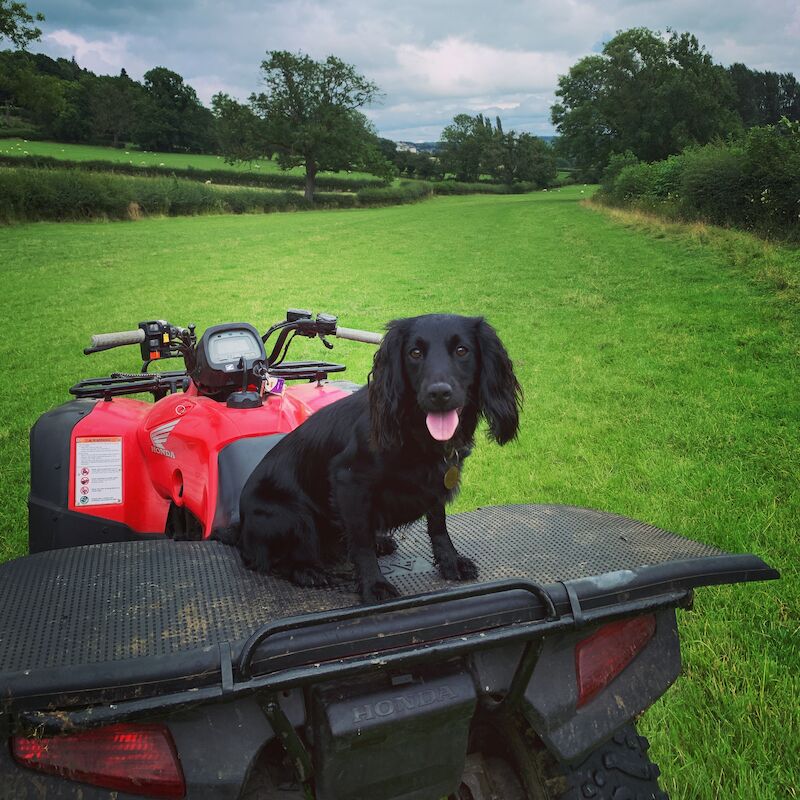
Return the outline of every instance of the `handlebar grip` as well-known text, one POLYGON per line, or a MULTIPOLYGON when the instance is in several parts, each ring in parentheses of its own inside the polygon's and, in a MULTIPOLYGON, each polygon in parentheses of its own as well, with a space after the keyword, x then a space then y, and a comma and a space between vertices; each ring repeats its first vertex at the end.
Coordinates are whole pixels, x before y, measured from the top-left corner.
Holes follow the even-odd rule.
POLYGON ((360 330, 341 327, 337 327, 335 337, 350 340, 371 344, 380 345, 383 339, 382 334, 360 330))
POLYGON ((94 334, 91 338, 91 348, 107 348, 125 345, 138 344, 144 341, 145 337, 145 332, 141 328, 136 330, 124 331, 101 334, 94 334))

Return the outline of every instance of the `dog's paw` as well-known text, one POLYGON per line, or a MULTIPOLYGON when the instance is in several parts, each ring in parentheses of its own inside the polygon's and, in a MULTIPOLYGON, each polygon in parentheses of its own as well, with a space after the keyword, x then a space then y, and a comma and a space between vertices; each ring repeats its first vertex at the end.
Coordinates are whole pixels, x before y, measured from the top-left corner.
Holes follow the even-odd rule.
POLYGON ((292 582, 299 586, 308 587, 327 587, 331 585, 331 580, 329 576, 319 568, 308 566, 292 570, 291 577, 292 582))
POLYGON ((474 579, 478 576, 478 569, 474 561, 464 556, 459 555, 454 559, 450 559, 440 562, 438 566, 441 576, 447 580, 462 581, 474 579))
POLYGON ((376 536, 376 552, 378 556, 384 556, 392 554, 396 551, 398 546, 394 537, 388 534, 380 534, 376 536))
POLYGON ((400 593, 396 587, 388 581, 382 579, 360 586, 360 594, 365 604, 381 603, 399 597, 400 593))

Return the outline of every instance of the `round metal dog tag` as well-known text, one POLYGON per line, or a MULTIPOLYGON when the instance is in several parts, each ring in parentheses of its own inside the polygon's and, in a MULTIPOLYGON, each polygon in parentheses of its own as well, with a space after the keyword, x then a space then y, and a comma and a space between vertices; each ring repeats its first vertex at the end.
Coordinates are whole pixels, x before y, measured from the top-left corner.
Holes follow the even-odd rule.
POLYGON ((447 489, 451 490, 457 486, 460 478, 460 470, 458 466, 454 465, 448 468, 444 476, 444 484, 447 489))

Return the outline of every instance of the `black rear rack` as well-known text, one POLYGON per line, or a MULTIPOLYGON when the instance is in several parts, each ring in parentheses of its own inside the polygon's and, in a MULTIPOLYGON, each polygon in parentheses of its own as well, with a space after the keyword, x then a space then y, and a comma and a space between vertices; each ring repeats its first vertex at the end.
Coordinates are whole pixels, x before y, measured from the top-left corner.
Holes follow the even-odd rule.
MULTIPOLYGON (((271 692, 323 682, 333 678, 341 680, 379 669, 407 668, 452 658, 502 645, 529 642, 551 633, 633 614, 691 604, 692 589, 681 589, 585 612, 577 619, 575 605, 565 599, 558 611, 551 594, 560 594, 559 587, 543 587, 531 581, 512 580, 459 588, 395 600, 381 604, 321 612, 266 625, 249 638, 236 658, 230 643, 222 642, 209 654, 215 679, 210 685, 192 687, 152 697, 60 711, 20 710, 13 729, 22 734, 52 735, 126 721, 155 713, 161 714, 210 702, 230 699, 259 692, 271 692), (383 620, 381 627, 391 627, 391 622, 404 615, 413 627, 413 613, 438 607, 449 610, 443 616, 449 616, 454 606, 463 601, 483 601, 493 596, 501 603, 516 607, 517 619, 504 620, 488 627, 461 631, 446 637, 413 642, 394 648, 383 638, 370 637, 369 642, 381 644, 379 648, 319 661, 309 661, 287 668, 251 675, 251 666, 258 646, 280 634, 305 630, 312 635, 325 636, 322 630, 359 619, 383 620)), ((529 667, 522 659, 516 673, 527 672, 529 667)), ((510 693, 518 681, 515 673, 510 693)))
POLYGON ((405 596, 378 606, 362 606, 345 572, 336 587, 303 588, 245 569, 236 550, 219 542, 131 541, 44 552, 0 565, 0 698, 0 727, 15 717, 25 730, 39 726, 49 731, 132 718, 142 714, 267 689, 271 691, 357 674, 381 667, 402 667, 506 644, 534 642, 545 634, 660 608, 688 605, 695 587, 776 578, 779 574, 756 556, 732 554, 620 516, 580 508, 529 505, 487 508, 448 517, 448 527, 460 550, 480 565, 479 583, 449 584, 438 575, 423 522, 399 534, 397 551, 380 559, 383 572, 405 596))
MULTIPOLYGON (((70 394, 78 398, 110 399, 114 397, 146 393, 152 393, 156 401, 170 394, 188 389, 190 379, 185 371, 166 371, 158 373, 113 373, 109 376, 82 380, 69 389, 70 394)), ((347 367, 341 364, 319 361, 285 362, 268 370, 271 376, 288 380, 302 380, 317 381, 326 379, 329 373, 343 372, 347 367)))

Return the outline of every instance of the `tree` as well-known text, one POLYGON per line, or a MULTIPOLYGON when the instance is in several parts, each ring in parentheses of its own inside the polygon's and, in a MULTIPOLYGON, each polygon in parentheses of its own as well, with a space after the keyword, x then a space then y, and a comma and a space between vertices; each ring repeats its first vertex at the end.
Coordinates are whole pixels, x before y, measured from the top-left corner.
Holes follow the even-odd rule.
POLYGON ((397 156, 397 146, 395 142, 384 138, 378 137, 376 143, 377 148, 383 157, 388 161, 395 163, 397 156))
POLYGON ((90 118, 93 138, 111 140, 112 146, 116 147, 126 138, 130 137, 137 118, 137 110, 140 105, 143 93, 141 85, 129 78, 124 68, 118 76, 93 76, 90 86, 89 99, 90 118))
POLYGON ((603 46, 602 53, 581 59, 566 76, 560 76, 556 94, 561 100, 551 108, 552 120, 562 137, 561 147, 566 154, 574 158, 579 169, 588 177, 597 178, 613 153, 629 151, 643 161, 661 160, 691 144, 702 144, 737 131, 742 126, 734 109, 735 95, 728 73, 714 62, 692 34, 669 31, 667 37, 644 28, 635 28, 619 33, 603 46))
POLYGON ((40 74, 30 69, 21 69, 16 76, 16 84, 14 88, 14 93, 17 105, 25 110, 26 116, 35 124, 41 126, 48 132, 54 121, 66 110, 67 104, 65 97, 67 82, 58 79, 50 75, 40 74))
POLYGON ((89 107, 90 99, 90 86, 93 76, 87 76, 78 81, 65 81, 61 83, 63 94, 63 105, 59 113, 45 129, 45 133, 57 141, 74 142, 80 142, 87 141, 92 138, 92 131, 91 118, 89 107))
POLYGON ((268 149, 264 136, 263 124, 250 107, 240 103, 221 91, 212 97, 212 110, 215 120, 215 133, 218 149, 227 163, 233 164, 250 162, 264 155, 268 149))
POLYGON ((194 89, 186 83, 180 75, 163 67, 156 67, 144 74, 145 93, 138 117, 134 138, 144 148, 155 150, 202 152, 211 151, 213 144, 213 114, 201 104, 194 89))
POLYGON ((442 135, 443 144, 439 154, 442 168, 447 172, 454 174, 457 180, 476 181, 482 175, 489 175, 493 180, 510 185, 521 182, 531 182, 543 187, 548 186, 556 176, 554 152, 544 141, 528 133, 517 134, 514 130, 504 131, 501 119, 497 117, 494 124, 480 113, 474 117, 464 114, 455 116, 453 123, 445 128, 442 135))
POLYGON ((412 170, 415 176, 424 180, 442 180, 444 176, 444 171, 438 158, 433 157, 429 153, 421 152, 410 153, 411 159, 412 170))
POLYGON ((366 118, 358 109, 374 101, 378 95, 378 87, 356 72, 354 68, 332 55, 320 63, 301 53, 294 54, 284 51, 268 51, 267 58, 261 63, 266 91, 251 95, 251 106, 263 118, 268 154, 276 154, 281 169, 304 166, 306 176, 305 199, 313 203, 317 172, 323 170, 363 169, 367 171, 388 174, 390 167, 376 147, 374 130, 366 118))
POLYGON ((498 143, 494 165, 493 177, 508 184, 523 182, 533 183, 541 187, 548 187, 557 175, 554 151, 542 139, 527 133, 516 134, 512 131, 504 134, 501 128, 496 138, 498 143))
POLYGON ((440 162, 445 172, 453 174, 457 181, 474 182, 479 179, 493 135, 492 122, 480 114, 474 117, 467 114, 460 114, 455 116, 452 123, 444 128, 441 139, 442 143, 439 153, 440 162))
POLYGON ((749 69, 745 64, 735 63, 728 68, 728 73, 735 88, 736 96, 736 109, 746 127, 760 126, 777 124, 783 116, 792 121, 800 119, 800 86, 792 73, 779 74, 772 72, 762 72, 749 69))
POLYGON ((25 3, 17 2, 10 0, 0 0, 0 39, 9 38, 17 48, 23 49, 32 41, 38 40, 41 35, 41 30, 33 24, 35 20, 41 22, 45 20, 44 14, 38 13, 33 16, 29 14, 25 3))

